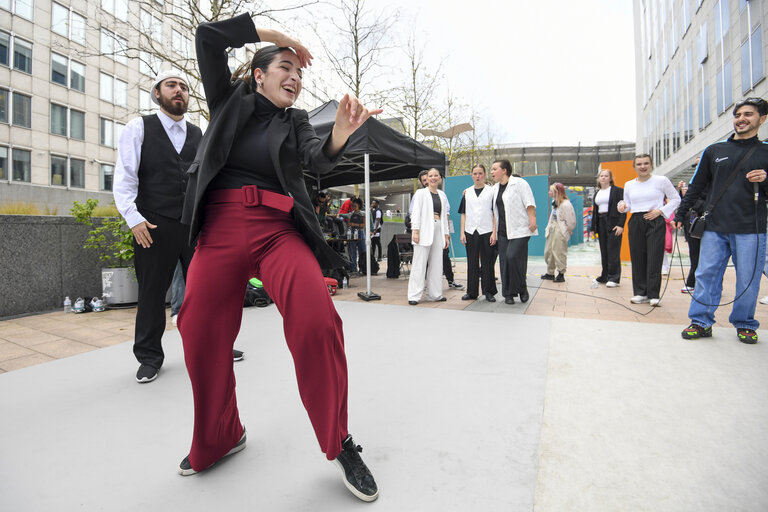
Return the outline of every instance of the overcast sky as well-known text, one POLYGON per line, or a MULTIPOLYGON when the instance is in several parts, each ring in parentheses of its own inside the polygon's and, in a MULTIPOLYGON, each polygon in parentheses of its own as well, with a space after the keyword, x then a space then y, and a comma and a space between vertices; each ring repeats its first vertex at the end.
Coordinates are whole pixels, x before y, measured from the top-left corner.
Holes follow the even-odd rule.
MULTIPOLYGON (((433 70, 443 58, 443 83, 464 103, 471 103, 489 123, 496 143, 543 142, 570 143, 604 140, 635 140, 635 85, 632 4, 631 0, 555 0, 536 2, 485 0, 366 0, 372 10, 399 8, 401 16, 397 29, 403 41, 413 22, 426 43, 426 56, 433 70)), ((316 58, 323 54, 320 48, 311 48, 316 58)))

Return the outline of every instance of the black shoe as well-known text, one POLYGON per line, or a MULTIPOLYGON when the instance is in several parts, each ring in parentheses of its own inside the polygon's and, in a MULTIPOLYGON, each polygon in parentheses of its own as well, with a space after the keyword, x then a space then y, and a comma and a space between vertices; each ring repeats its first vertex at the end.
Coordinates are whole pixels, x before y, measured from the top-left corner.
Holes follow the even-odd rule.
POLYGON ((489 293, 485 295, 487 302, 496 302, 496 299, 494 295, 489 293))
POLYGON ((451 281, 453 282, 449 282, 448 285, 449 289, 455 289, 460 290, 464 288, 464 286, 458 283, 451 281))
POLYGON ((748 344, 756 344, 758 341, 758 336, 756 331, 751 329, 743 328, 737 328, 737 336, 739 340, 743 343, 748 344))
POLYGON ((529 299, 529 294, 526 288, 524 291, 519 294, 520 300, 522 303, 526 303, 529 299))
POLYGON ((466 301, 472 300, 476 300, 477 298, 477 296, 472 296, 468 294, 464 294, 461 298, 461 300, 466 301))
POLYGON ((442 296, 434 300, 434 302, 443 302, 447 301, 446 297, 442 296))
POLYGON ((157 378, 159 370, 149 365, 141 364, 137 372, 136 377, 136 381, 139 383, 146 383, 154 381, 157 378))
POLYGON ((514 298, 510 297, 506 297, 508 298, 505 298, 505 304, 513 304, 515 303, 514 298))
POLYGON ((681 335, 683 339, 697 339, 712 336, 712 327, 703 327, 697 324, 692 323, 686 328, 682 331, 681 335))
POLYGON ((595 281, 601 284, 606 284, 608 280, 607 278, 600 277, 596 277, 598 278, 595 278, 595 281))
POLYGON ((409 299, 408 304, 414 306, 418 304, 418 301, 410 300, 409 299))
POLYGON ((343 480, 345 485, 355 496, 364 501, 371 502, 377 499, 378 495, 378 489, 375 481, 370 471, 362 460, 359 454, 362 450, 361 446, 355 445, 351 435, 348 435, 342 445, 342 451, 333 462, 340 468, 344 476, 343 480))
MULTIPOLYGON (((192 475, 198 473, 198 471, 194 470, 191 466, 187 455, 182 461, 179 466, 178 473, 183 476, 187 476, 192 475)), ((226 457, 242 450, 246 447, 246 432, 244 431, 243 435, 236 445, 230 450, 221 458, 226 457)))
POLYGON ((233 350, 233 361, 240 361, 244 359, 244 352, 237 350, 233 350))
POLYGON ((555 276, 553 274, 545 273, 546 274, 543 274, 539 277, 543 280, 555 280, 555 276))
POLYGON ((554 278, 554 282, 559 283, 565 282, 564 274, 560 273, 558 273, 557 277, 554 278))

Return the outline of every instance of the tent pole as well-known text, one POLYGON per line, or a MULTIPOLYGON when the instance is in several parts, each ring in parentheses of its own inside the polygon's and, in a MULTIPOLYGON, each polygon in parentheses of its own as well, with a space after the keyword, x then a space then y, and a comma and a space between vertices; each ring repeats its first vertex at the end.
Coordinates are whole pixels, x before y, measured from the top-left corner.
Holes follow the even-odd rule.
POLYGON ((380 300, 381 296, 371 291, 371 269, 370 265, 371 257, 371 237, 370 214, 370 162, 369 153, 364 153, 365 197, 365 242, 366 252, 365 256, 366 262, 366 283, 367 287, 366 292, 359 292, 358 296, 366 301, 375 300, 380 300))

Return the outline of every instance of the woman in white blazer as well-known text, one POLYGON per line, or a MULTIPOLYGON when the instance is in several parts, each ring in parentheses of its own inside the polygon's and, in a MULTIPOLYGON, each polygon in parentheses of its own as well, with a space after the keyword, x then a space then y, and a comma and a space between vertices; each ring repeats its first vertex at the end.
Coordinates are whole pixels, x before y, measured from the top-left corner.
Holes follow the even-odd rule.
POLYGON ((528 243, 530 236, 538 234, 534 198, 530 187, 524 179, 512 177, 511 163, 507 160, 498 160, 493 163, 491 171, 495 182, 493 207, 495 223, 490 244, 499 243, 499 257, 502 291, 506 304, 514 304, 514 296, 519 295, 521 302, 526 302, 529 298, 526 281, 528 249, 528 243))
POLYGON ((442 259, 443 249, 448 247, 450 239, 448 221, 447 199, 444 193, 437 188, 440 178, 439 170, 432 168, 427 175, 427 187, 419 190, 415 193, 412 202, 411 222, 413 250, 413 257, 408 289, 408 300, 410 305, 416 305, 421 299, 425 286, 426 275, 426 299, 433 301, 445 301, 446 299, 442 294, 441 278, 442 274, 442 259))

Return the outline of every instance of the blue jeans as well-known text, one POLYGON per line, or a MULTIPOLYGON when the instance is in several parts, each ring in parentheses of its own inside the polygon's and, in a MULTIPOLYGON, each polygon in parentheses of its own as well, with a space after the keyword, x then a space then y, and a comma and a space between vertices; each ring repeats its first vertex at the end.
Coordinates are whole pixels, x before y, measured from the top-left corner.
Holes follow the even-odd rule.
MULTIPOLYGON (((358 272, 358 254, 363 254, 365 251, 365 229, 353 228, 351 231, 351 237, 359 239, 360 240, 350 241, 348 244, 349 253, 351 262, 351 272, 358 272)), ((366 269, 360 269, 361 272, 366 269)))
POLYGON ((692 323, 707 327, 712 326, 715 322, 714 314, 721 299, 723 277, 729 258, 733 259, 736 272, 736 297, 729 320, 736 327, 756 330, 760 324, 754 317, 757 298, 759 292, 761 264, 764 264, 766 249, 766 234, 734 234, 705 231, 702 237, 699 264, 695 275, 696 284, 689 310, 689 317, 692 323))

